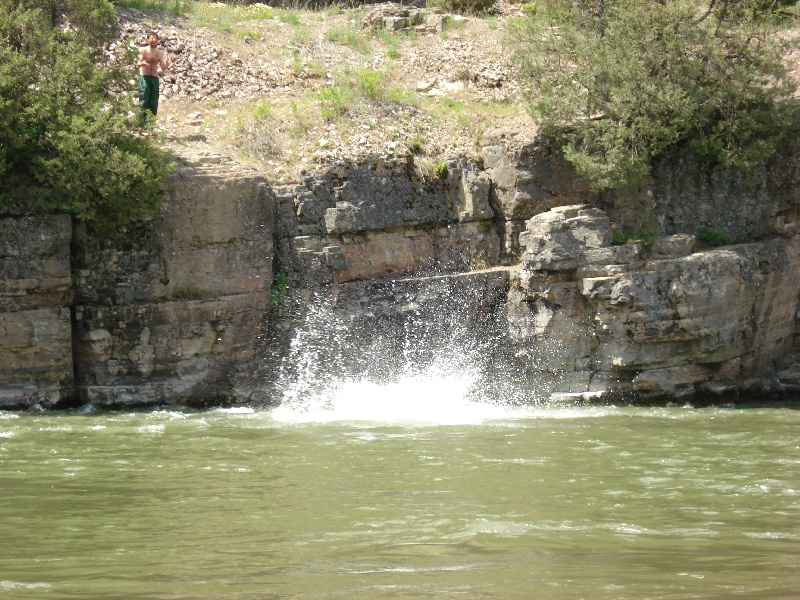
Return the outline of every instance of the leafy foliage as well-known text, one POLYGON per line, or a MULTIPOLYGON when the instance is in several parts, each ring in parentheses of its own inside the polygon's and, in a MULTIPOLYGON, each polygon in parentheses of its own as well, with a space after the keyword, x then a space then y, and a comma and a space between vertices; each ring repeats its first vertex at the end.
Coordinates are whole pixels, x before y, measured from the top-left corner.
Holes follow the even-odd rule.
POLYGON ((106 228, 153 214, 161 200, 164 181, 172 169, 171 159, 148 138, 136 137, 133 132, 133 122, 126 114, 131 105, 125 94, 112 92, 126 89, 130 73, 124 67, 107 64, 101 46, 114 38, 116 22, 113 7, 106 0, 0 0, 0 170, 0 211, 12 207, 26 211, 56 210, 65 211, 100 228, 106 228))
POLYGON ((352 91, 348 83, 342 82, 322 89, 315 93, 320 103, 320 110, 323 117, 329 120, 333 120, 346 114, 348 107, 352 104, 353 96, 352 91))
POLYGON ((698 244, 705 246, 713 246, 711 247, 726 245, 729 243, 729 238, 727 230, 723 228, 717 228, 701 227, 696 237, 698 244))
POLYGON ((270 292, 269 305, 272 308, 277 308, 284 302, 288 293, 289 283, 289 278, 284 274, 277 274, 274 279, 270 292))
POLYGON ((640 182, 648 173, 651 160, 673 145, 683 141, 701 156, 724 165, 748 169, 774 152, 784 129, 795 119, 791 100, 794 89, 782 60, 789 38, 775 34, 780 22, 788 17, 796 0, 540 0, 525 7, 526 16, 512 21, 506 38, 514 49, 513 60, 526 87, 526 102, 545 132, 562 142, 564 154, 598 191, 640 182))
POLYGON ((491 10, 495 3, 494 0, 429 0, 428 5, 433 6, 438 6, 450 12, 464 14, 476 14, 485 13, 491 10))

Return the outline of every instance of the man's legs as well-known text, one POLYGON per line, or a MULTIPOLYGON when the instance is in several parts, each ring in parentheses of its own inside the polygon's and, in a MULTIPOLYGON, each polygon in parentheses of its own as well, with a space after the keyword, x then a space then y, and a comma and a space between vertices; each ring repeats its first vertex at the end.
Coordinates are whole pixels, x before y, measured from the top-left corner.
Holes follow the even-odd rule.
MULTIPOLYGON (((148 125, 148 110, 155 118, 158 110, 159 86, 159 81, 158 77, 150 76, 140 76, 139 81, 139 97, 140 117, 142 126, 148 125)), ((156 121, 153 118, 153 123, 156 121)))

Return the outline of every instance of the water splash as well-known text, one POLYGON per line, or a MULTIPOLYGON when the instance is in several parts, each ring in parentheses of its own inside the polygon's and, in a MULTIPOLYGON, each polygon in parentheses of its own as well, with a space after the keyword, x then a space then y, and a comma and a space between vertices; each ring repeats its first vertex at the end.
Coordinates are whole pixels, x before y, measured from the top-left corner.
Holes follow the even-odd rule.
POLYGON ((442 373, 438 368, 432 368, 428 372, 405 375, 393 381, 381 382, 366 380, 341 380, 331 383, 326 392, 286 401, 271 412, 276 421, 294 423, 349 421, 402 424, 478 424, 490 419, 500 419, 508 416, 507 407, 493 403, 472 399, 474 395, 475 376, 471 374, 442 373))
POLYGON ((468 424, 509 417, 509 409, 538 404, 545 397, 534 390, 509 351, 508 329, 505 312, 505 289, 482 278, 436 278, 424 282, 408 280, 350 287, 317 297, 307 305, 292 332, 287 354, 283 357, 271 394, 280 398, 272 412, 276 420, 288 422, 361 421, 407 423, 468 424))
POLYGON ((367 380, 344 380, 333 382, 324 393, 306 396, 284 402, 269 411, 274 422, 286 424, 309 424, 344 423, 389 426, 420 426, 479 425, 489 423, 519 424, 521 420, 538 419, 567 419, 601 417, 615 414, 617 409, 610 407, 551 407, 537 403, 522 405, 498 400, 476 392, 475 385, 481 381, 473 375, 443 373, 434 368, 426 372, 402 377, 394 381, 381 383, 367 380))

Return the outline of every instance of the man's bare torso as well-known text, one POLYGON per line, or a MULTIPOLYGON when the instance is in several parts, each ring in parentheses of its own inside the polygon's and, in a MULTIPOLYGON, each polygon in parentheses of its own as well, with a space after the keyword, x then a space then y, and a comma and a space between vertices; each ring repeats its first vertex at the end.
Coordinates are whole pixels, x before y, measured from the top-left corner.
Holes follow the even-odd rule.
POLYGON ((158 76, 159 65, 162 71, 167 71, 171 62, 170 57, 167 57, 164 52, 158 49, 155 43, 148 40, 148 45, 140 48, 139 57, 136 65, 140 67, 140 75, 151 76, 158 76))
POLYGON ((158 76, 158 66, 163 58, 163 52, 157 49, 155 50, 151 50, 147 47, 141 49, 139 66, 140 66, 140 75, 158 76))

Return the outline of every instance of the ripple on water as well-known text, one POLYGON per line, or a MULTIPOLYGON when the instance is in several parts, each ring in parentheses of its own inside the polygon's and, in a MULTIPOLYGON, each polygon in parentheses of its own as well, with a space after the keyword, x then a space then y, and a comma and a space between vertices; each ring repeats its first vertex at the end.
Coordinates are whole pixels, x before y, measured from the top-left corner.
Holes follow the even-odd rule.
POLYGON ((48 589, 52 587, 51 584, 43 582, 32 582, 34 583, 19 582, 7 580, 0 580, 0 590, 10 591, 15 590, 25 590, 48 589))
POLYGON ((753 539, 774 540, 788 540, 793 541, 800 540, 800 535, 794 533, 782 532, 744 532, 745 536, 753 539))
POLYGON ((220 408, 216 409, 216 412, 227 414, 253 414, 256 412, 254 408, 248 407, 230 407, 228 408, 220 408))
POLYGON ((165 431, 166 428, 164 424, 157 424, 153 425, 145 425, 137 427, 136 430, 139 433, 153 435, 162 435, 165 431))

